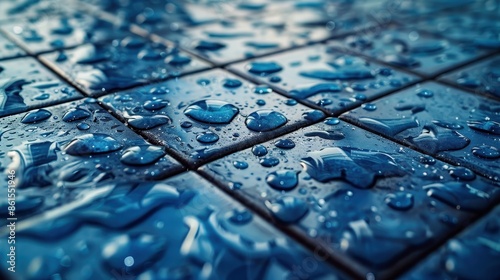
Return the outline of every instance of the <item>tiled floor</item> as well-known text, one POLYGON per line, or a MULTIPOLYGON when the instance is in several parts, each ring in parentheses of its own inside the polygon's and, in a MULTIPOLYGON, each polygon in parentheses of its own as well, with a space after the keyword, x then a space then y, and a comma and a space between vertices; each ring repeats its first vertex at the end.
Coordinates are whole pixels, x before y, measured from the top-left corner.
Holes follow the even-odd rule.
POLYGON ((12 279, 493 279, 499 279, 500 255, 499 232, 500 172, 500 37, 498 1, 395 1, 387 0, 369 1, 181 1, 65 0, 0 0, 0 125, 1 215, 0 278, 12 279))

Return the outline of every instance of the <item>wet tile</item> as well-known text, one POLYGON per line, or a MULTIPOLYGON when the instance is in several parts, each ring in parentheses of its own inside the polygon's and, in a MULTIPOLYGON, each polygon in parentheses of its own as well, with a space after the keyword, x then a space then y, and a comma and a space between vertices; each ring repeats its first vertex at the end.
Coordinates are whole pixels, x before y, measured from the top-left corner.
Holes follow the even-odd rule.
POLYGON ((0 117, 15 113, 24 112, 28 110, 75 99, 82 97, 80 93, 57 77, 33 58, 19 58, 10 60, 0 61, 0 117))
MULTIPOLYGON (((84 198, 94 199, 85 203, 73 204, 71 209, 54 209, 52 218, 46 217, 19 222, 16 234, 18 253, 29 250, 30 254, 18 254, 16 276, 26 279, 38 279, 54 277, 88 279, 233 279, 242 277, 249 279, 347 279, 326 264, 322 255, 309 252, 207 182, 193 173, 185 173, 161 182, 114 182, 87 193, 84 198)), ((2 254, 2 266, 6 268, 6 254, 2 254)))
POLYGON ((73 49, 60 52, 56 52, 42 55, 41 58, 54 67, 59 72, 77 85, 85 92, 90 95, 100 95, 105 93, 143 84, 207 68, 208 65, 173 48, 160 43, 149 41, 140 37, 132 36, 110 42, 105 42, 90 44, 85 44, 73 49))
POLYGON ((111 40, 115 38, 121 38, 129 35, 128 26, 110 22, 97 18, 96 15, 90 15, 79 12, 73 12, 54 16, 20 21, 13 21, 2 25, 1 29, 10 34, 18 44, 30 52, 35 54, 76 46, 88 42, 95 42, 111 40))
POLYGON ((236 71, 249 78, 264 83, 268 83, 274 88, 289 96, 306 102, 312 106, 317 106, 336 114, 358 105, 363 102, 378 97, 402 87, 417 80, 415 76, 397 71, 382 65, 370 62, 362 58, 344 54, 336 50, 320 45, 283 53, 230 66, 230 69, 236 71))
POLYGON ((444 75, 439 79, 453 83, 469 90, 473 90, 475 93, 492 95, 500 98, 500 56, 494 56, 496 57, 491 57, 479 62, 463 68, 461 68, 450 73, 444 75))
POLYGON ((363 34, 350 36, 344 39, 330 42, 329 46, 348 52, 352 52, 361 53, 371 58, 426 76, 433 76, 440 73, 477 58, 487 53, 483 50, 477 48, 468 44, 459 44, 440 38, 410 30, 387 29, 382 31, 371 34, 363 34))
POLYGON ((500 278, 500 271, 497 269, 500 265, 500 246, 498 242, 500 239, 500 207, 498 207, 478 222, 467 229, 457 237, 452 239, 416 267, 410 271, 400 279, 442 279, 446 280, 457 279, 496 279, 500 278))
POLYGON ((11 58, 13 58, 25 55, 25 52, 20 48, 1 34, 0 35, 0 60, 11 58))
POLYGON ((458 227, 499 199, 498 188, 482 177, 478 177, 468 169, 451 166, 403 147, 336 119, 331 118, 326 121, 226 157, 203 166, 201 170, 214 178, 235 195, 242 196, 264 212, 274 221, 287 226, 291 231, 330 249, 333 256, 341 260, 363 277, 369 272, 382 279, 391 279, 393 270, 412 263, 439 241, 444 240, 458 227))
POLYGON ((321 119, 324 115, 320 111, 307 108, 294 100, 285 98, 274 92, 267 86, 257 86, 221 70, 212 70, 161 83, 105 96, 100 99, 106 106, 125 119, 128 125, 167 147, 191 165, 198 165, 216 157, 233 152, 258 141, 264 141, 281 133, 295 129, 321 119))
MULTIPOLYGON (((79 194, 94 188, 101 183, 127 179, 134 180, 151 180, 164 178, 182 170, 181 166, 167 155, 163 147, 149 145, 145 140, 127 128, 96 103, 95 99, 87 99, 83 101, 77 101, 6 117, 0 119, 0 165, 4 172, 15 172, 16 201, 17 217, 22 218, 80 199, 79 194)), ((7 198, 7 188, 1 188, 0 194, 7 198)), ((2 185, 7 184, 7 176, 2 176, 2 185)), ((2 207, 1 216, 6 216, 5 207, 2 207)))
POLYGON ((465 42, 476 47, 486 49, 500 49, 500 22, 482 8, 480 11, 474 11, 469 13, 457 12, 445 14, 441 14, 437 16, 429 17, 421 20, 417 25, 413 24, 413 28, 436 34, 445 38, 456 40, 461 42, 465 42))
POLYGON ((444 159, 461 164, 495 180, 500 180, 500 152, 499 148, 500 122, 500 103, 495 101, 432 82, 427 82, 397 93, 373 103, 375 110, 365 110, 361 108, 346 113, 342 116, 353 121, 364 127, 382 134, 391 139, 401 141, 416 148, 444 159))

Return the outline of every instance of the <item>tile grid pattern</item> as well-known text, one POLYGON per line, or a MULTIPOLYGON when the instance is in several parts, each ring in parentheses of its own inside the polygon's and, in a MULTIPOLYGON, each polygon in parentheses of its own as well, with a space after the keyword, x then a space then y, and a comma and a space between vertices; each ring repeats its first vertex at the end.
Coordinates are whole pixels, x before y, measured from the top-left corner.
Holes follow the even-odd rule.
MULTIPOLYGON (((413 82, 406 85, 402 87, 386 93, 369 101, 374 101, 390 96, 397 95, 401 91, 410 88, 417 83, 421 83, 429 81, 435 81, 438 83, 444 83, 449 86, 457 87, 455 84, 440 80, 437 80, 437 77, 455 70, 448 70, 448 71, 431 76, 423 77, 425 76, 420 76, 421 80, 417 82, 413 82)), ((234 71, 227 67, 234 63, 222 64, 224 65, 214 66, 213 70, 217 68, 222 69, 241 77, 243 79, 249 79, 245 76, 241 76, 238 71, 234 71)), ((291 50, 300 49, 306 47, 306 45, 303 46, 295 47, 274 52, 266 54, 260 58, 264 58, 280 53, 284 53, 291 50)), ((312 106, 314 109, 318 109, 323 110, 326 115, 336 117, 340 115, 345 112, 332 113, 318 106, 316 107, 312 106)), ((366 57, 367 60, 379 63, 383 65, 389 66, 391 65, 383 61, 380 61, 375 58, 368 56, 356 54, 357 55, 366 57)), ((243 203, 255 210, 251 203, 243 197, 239 197, 234 195, 234 193, 230 193, 231 195, 236 197, 243 203)), ((496 50, 498 51, 491 52, 482 56, 481 59, 486 60, 500 53, 500 51, 496 50)), ((210 181, 218 184, 218 181, 214 179, 209 175, 205 173, 200 174, 210 181)), ((459 67, 465 67, 478 62, 476 61, 471 61, 459 65, 459 67)), ((319 45, 326 44, 333 38, 329 38, 315 43, 319 45)), ((212 61, 206 59, 200 56, 197 57, 201 59, 210 64, 214 65, 212 61)), ((25 56, 32 57, 38 59, 39 55, 29 54, 25 56)), ((277 138, 291 131, 286 131, 274 137, 277 138)), ((351 33, 353 34, 358 34, 364 32, 362 29, 358 31, 351 33)), ((298 100, 298 101, 306 106, 311 106, 311 105, 305 102, 298 100)), ((358 124, 349 120, 345 120, 353 125, 357 126, 358 124)), ((391 66, 404 72, 407 70, 393 66, 391 66)), ((241 149, 245 149, 253 145, 248 145, 246 146, 242 146, 241 149)), ((142 36, 145 34, 142 32, 137 32, 137 35, 142 36)), ((315 121, 316 124, 324 120, 324 118, 315 121)), ((264 142, 272 139, 263 139, 258 142, 264 142)), ((84 9, 84 11, 93 13, 96 11, 92 11, 84 9)), ((192 51, 188 49, 184 49, 184 51, 189 53, 192 51)), ((280 94, 283 94, 283 91, 279 90, 275 90, 280 94)), ((101 16, 98 12, 92 16, 101 16)), ((391 23, 391 24, 400 25, 400 22, 391 23)), ((340 37, 345 37, 351 34, 344 34, 340 37)), ((408 146, 405 142, 400 142, 400 144, 408 146)), ((487 212, 492 209, 487 210, 482 214, 485 216, 487 212)), ((51 70, 52 70, 50 65, 45 65, 51 70)), ((273 87, 274 85, 270 82, 269 86, 273 87)), ((14 59, 11 57, 2 60, 14 59)), ((421 152, 425 153, 425 150, 418 150, 421 152)), ((189 73, 185 75, 188 76, 194 73, 189 73)), ((499 98, 495 97, 487 96, 489 98, 499 98)), ((152 139, 145 139, 148 141, 152 141, 152 139)), ((153 83, 154 84, 162 81, 158 81, 153 83)), ((81 95, 85 96, 84 91, 81 95)), ((410 145, 409 148, 415 148, 410 145)), ((435 248, 439 247, 439 245, 436 245, 435 248)), ((57 74, 57 70, 53 72, 57 74)), ((472 93, 472 89, 468 91, 472 93)), ((454 164, 454 162, 450 162, 448 163, 454 164)), ((256 212, 260 212, 258 208, 256 212)), ((477 216, 477 220, 481 219, 477 216)), ((191 54, 196 55, 196 52, 191 54)), ((172 44, 171 43, 167 41, 168 44, 172 44)), ((113 93, 106 93, 106 95, 113 93)), ((283 95, 287 98, 289 96, 283 95)), ((219 157, 225 156, 224 154, 219 157)), ((203 72, 205 70, 199 70, 203 72)), ((447 159, 441 159, 445 161, 447 159)), ((197 172, 197 169, 193 170, 197 172)), ((428 253, 431 253, 430 249, 428 253)), ((121 89, 117 91, 122 91, 121 89)), ((359 105, 355 107, 356 109, 359 105)), ((134 28, 131 29, 134 31, 134 28)), ((218 158, 214 158, 214 160, 218 158)), ((130 88, 133 89, 134 87, 130 88)), ((154 36, 154 30, 153 33, 154 36)))

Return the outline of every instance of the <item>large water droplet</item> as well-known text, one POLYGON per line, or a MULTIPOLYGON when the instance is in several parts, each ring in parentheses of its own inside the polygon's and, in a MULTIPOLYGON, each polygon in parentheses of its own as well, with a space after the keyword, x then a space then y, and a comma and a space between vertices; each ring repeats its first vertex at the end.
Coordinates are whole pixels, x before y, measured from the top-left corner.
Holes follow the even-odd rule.
POLYGON ((263 76, 278 72, 282 70, 282 66, 275 62, 252 62, 247 66, 247 70, 251 73, 263 76))
POLYGON ((298 175, 297 177, 298 172, 297 171, 289 170, 278 170, 280 171, 275 171, 268 174, 266 178, 266 183, 267 181, 268 185, 275 189, 285 191, 289 191, 296 187, 298 183, 298 175))
POLYGON ((270 131, 280 127, 286 124, 287 120, 285 116, 278 112, 271 110, 260 110, 250 114, 245 121, 246 126, 251 130, 255 131, 260 132, 270 131))
POLYGON ((127 149, 123 151, 120 161, 125 164, 132 165, 146 165, 154 163, 166 154, 163 147, 154 146, 146 145, 141 146, 134 146, 127 149))
POLYGON ((303 134, 307 137, 319 137, 323 139, 330 140, 341 140, 345 138, 344 134, 340 132, 332 131, 312 131, 314 132, 310 132, 303 134))
POLYGON ((265 157, 260 159, 259 162, 263 167, 273 167, 279 164, 280 162, 278 158, 274 157, 265 157))
POLYGON ((196 140, 201 143, 206 144, 211 144, 216 142, 219 140, 219 136, 216 134, 212 132, 207 132, 197 135, 196 140))
POLYGON ((65 146, 64 150, 67 154, 74 155, 88 155, 111 152, 118 150, 122 148, 122 145, 116 140, 110 136, 105 134, 97 133, 92 134, 86 134, 78 137, 72 140, 65 146))
POLYGON ((394 136, 399 133, 403 131, 414 127, 418 127, 419 123, 415 118, 388 119, 379 119, 363 117, 359 119, 362 124, 376 131, 387 135, 394 136))
POLYGON ((171 123, 171 119, 167 116, 163 115, 145 116, 135 115, 137 116, 131 116, 127 118, 127 123, 132 127, 136 129, 142 130, 146 130, 154 128, 162 125, 171 123))
POLYGON ((305 86, 296 88, 289 91, 289 94, 293 97, 300 99, 305 99, 311 96, 321 93, 329 93, 338 92, 342 91, 342 85, 339 83, 321 83, 317 84, 309 85, 305 86))
POLYGON ((302 76, 309 78, 313 78, 325 80, 343 80, 362 79, 374 78, 375 74, 372 70, 368 69, 340 69, 338 70, 317 70, 301 71, 299 74, 302 76))
POLYGON ((187 107, 184 112, 187 116, 195 120, 206 123, 215 124, 226 124, 232 121, 239 111, 239 109, 233 105, 224 101, 214 100, 202 100, 194 103, 187 107))
POLYGON ((472 154, 476 156, 477 157, 484 159, 489 159, 491 160, 500 158, 500 151, 496 148, 492 146, 484 145, 480 145, 482 146, 473 147, 472 150, 472 154))
POLYGON ((318 151, 309 152, 307 158, 302 158, 301 163, 308 174, 314 179, 320 182, 327 182, 333 180, 342 179, 359 188, 370 188, 374 183, 376 177, 380 177, 402 176, 406 173, 396 162, 394 158, 387 154, 375 151, 362 150, 351 148, 341 147, 324 148, 318 151))
POLYGON ((35 123, 46 120, 47 119, 53 115, 48 110, 42 109, 37 109, 39 110, 35 110, 31 111, 24 116, 21 121, 21 123, 30 124, 35 123))
POLYGON ((467 184, 460 182, 447 182, 445 183, 437 183, 424 186, 423 189, 427 191, 427 195, 437 199, 455 208, 471 211, 480 211, 486 209, 489 203, 489 195, 482 191, 474 188, 467 184))
POLYGON ((274 201, 266 201, 266 206, 275 218, 282 222, 287 223, 293 223, 298 221, 306 215, 308 211, 308 207, 305 201, 299 198, 291 196, 283 196, 274 201))
POLYGON ((62 119, 63 121, 68 122, 72 122, 78 120, 86 119, 87 118, 91 115, 89 111, 79 108, 72 108, 65 113, 62 119))
POLYGON ((420 135, 416 137, 408 137, 407 139, 416 146, 421 149, 431 153, 437 153, 443 151, 455 150, 459 150, 470 144, 470 140, 461 134, 453 130, 450 130, 428 125, 424 127, 420 135))
POLYGON ((282 149, 293 149, 295 147, 295 143, 290 139, 286 138, 288 139, 279 139, 279 140, 275 142, 275 146, 282 149))
POLYGON ((470 128, 474 130, 497 135, 500 135, 500 123, 493 121, 468 121, 467 124, 470 128))

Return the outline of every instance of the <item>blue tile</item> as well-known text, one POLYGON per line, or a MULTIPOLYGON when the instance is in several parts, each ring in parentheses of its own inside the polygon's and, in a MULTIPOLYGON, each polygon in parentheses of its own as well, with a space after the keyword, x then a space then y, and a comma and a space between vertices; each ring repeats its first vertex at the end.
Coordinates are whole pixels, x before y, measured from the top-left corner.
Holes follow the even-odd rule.
POLYGON ((391 279, 391 275, 401 266, 412 262, 473 217, 499 199, 498 186, 464 168, 451 166, 383 139, 373 134, 336 119, 328 119, 323 123, 314 125, 240 152, 231 155, 203 166, 201 170, 216 180, 234 195, 241 196, 263 211, 275 222, 283 225, 296 234, 332 250, 332 255, 341 260, 362 276, 371 271, 382 279, 391 279))
MULTIPOLYGON (((79 194, 90 190, 100 183, 113 182, 117 180, 152 180, 164 178, 182 170, 181 166, 166 154, 164 147, 152 146, 113 117, 92 99, 77 101, 6 117, 0 119, 0 165, 6 173, 14 169, 17 204, 17 218, 25 218, 65 204, 80 199, 79 194)), ((7 188, 2 188, 0 194, 7 198, 7 188)), ((2 176, 2 185, 7 184, 7 176, 2 176)), ((6 208, 2 207, 2 217, 6 208)))
POLYGON ((361 103, 381 96, 418 80, 415 76, 401 72, 379 64, 368 61, 360 57, 344 54, 334 49, 319 45, 283 53, 233 65, 228 68, 257 81, 269 84, 276 89, 287 95, 304 101, 313 106, 319 106, 335 114, 344 111, 361 103))
POLYGON ((377 109, 371 111, 360 108, 346 113, 342 116, 370 130, 376 131, 393 140, 401 141, 427 153, 432 154, 472 169, 494 180, 500 180, 500 152, 498 143, 500 139, 500 103, 496 101, 431 82, 427 82, 402 91, 373 103, 377 109))
POLYGON ((25 52, 1 34, 0 35, 0 60, 4 59, 13 58, 25 55, 25 52))
POLYGON ((374 59, 426 76, 432 76, 443 72, 459 65, 477 58, 488 52, 477 48, 468 44, 460 44, 412 30, 387 29, 379 32, 355 35, 346 38, 341 40, 329 42, 331 47, 344 51, 360 53, 374 59))
MULTIPOLYGON (((65 209, 59 208, 52 211, 53 216, 19 222, 17 232, 17 253, 29 250, 30 254, 18 254, 16 276, 26 279, 39 279, 53 277, 87 279, 233 279, 243 277, 247 279, 338 279, 347 279, 324 263, 323 256, 309 252, 268 224, 262 219, 228 197, 209 183, 193 173, 186 173, 160 182, 115 182, 103 185, 85 194, 82 198, 65 209)), ((2 267, 6 269, 7 253, 2 256, 2 267)))
POLYGON ((41 55, 41 58, 63 75, 78 86, 86 93, 90 95, 99 95, 109 92, 140 85, 207 68, 207 64, 181 52, 175 48, 159 43, 153 42, 137 36, 132 36, 110 42, 106 42, 82 45, 73 49, 41 55))
POLYGON ((28 18, 50 17, 50 16, 65 12, 75 8, 73 1, 65 1, 65 5, 61 5, 61 2, 57 0, 2 0, 0 3, 0 20, 24 20, 28 18))
POLYGON ((488 58, 482 61, 473 64, 469 66, 458 69, 450 73, 443 75, 440 79, 457 85, 469 90, 474 91, 474 93, 481 94, 492 95, 500 98, 500 56, 498 56, 488 58))
POLYGON ((475 224, 471 226, 458 236, 450 240, 443 246, 413 269, 404 275, 401 279, 417 280, 418 279, 443 279, 447 280, 456 279, 469 279, 473 280, 490 279, 500 279, 500 274, 498 268, 500 265, 500 246, 498 242, 500 239, 500 207, 497 207, 490 213, 475 224))
POLYGON ((321 119, 323 115, 320 111, 307 108, 293 100, 281 96, 275 93, 267 86, 258 86, 221 70, 213 70, 193 75, 189 75, 162 83, 105 96, 100 99, 104 104, 121 117, 132 127, 151 138, 163 144, 192 165, 198 165, 216 157, 233 152, 258 141, 262 141, 321 119))
POLYGON ((44 17, 22 21, 13 21, 2 25, 1 29, 10 34, 16 41, 21 46, 30 52, 35 54, 76 46, 88 42, 108 41, 117 38, 122 38, 129 34, 127 24, 120 25, 116 22, 114 23, 98 18, 94 15, 89 15, 79 12, 70 12, 59 15, 55 15, 48 18, 44 17))
POLYGON ((57 77, 33 58, 19 58, 10 60, 0 61, 0 117, 7 115, 26 111, 32 109, 76 99, 83 97, 76 90, 57 77))

